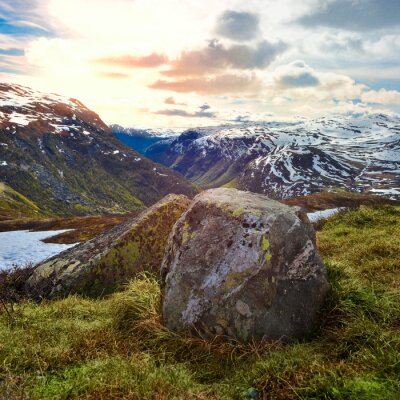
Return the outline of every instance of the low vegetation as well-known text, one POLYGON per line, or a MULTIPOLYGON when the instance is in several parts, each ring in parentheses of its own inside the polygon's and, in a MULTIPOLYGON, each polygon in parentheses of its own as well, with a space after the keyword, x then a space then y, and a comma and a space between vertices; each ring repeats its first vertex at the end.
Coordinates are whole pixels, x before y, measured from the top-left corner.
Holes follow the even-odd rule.
POLYGON ((293 197, 288 199, 282 200, 283 203, 294 206, 300 206, 308 212, 312 212, 317 211, 334 208, 356 208, 362 205, 371 206, 380 206, 388 204, 391 205, 400 205, 399 201, 389 199, 381 196, 344 191, 343 189, 335 188, 331 188, 324 191, 305 196, 293 197))
POLYGON ((65 232, 51 237, 44 240, 44 242, 49 243, 71 244, 88 240, 102 233, 116 225, 119 224, 140 214, 140 211, 123 214, 116 214, 96 216, 75 217, 55 218, 31 218, 27 217, 2 221, 0 219, 0 232, 18 230, 46 231, 57 230, 69 230, 65 232))
POLYGON ((24 217, 36 218, 44 216, 44 212, 40 211, 38 206, 33 202, 4 183, 0 181, 0 222, 11 219, 18 219, 24 217))
POLYGON ((397 400, 400 392, 400 342, 400 207, 386 206, 372 208, 363 206, 359 209, 329 218, 318 234, 318 242, 328 268, 332 289, 324 311, 321 330, 311 340, 284 345, 273 343, 243 345, 216 340, 211 342, 169 332, 160 324, 160 292, 158 282, 149 275, 143 275, 133 281, 121 292, 104 299, 93 300, 72 296, 62 300, 39 303, 20 302, 8 313, 2 311, 0 318, 0 398, 9 399, 212 399, 299 399, 397 400))

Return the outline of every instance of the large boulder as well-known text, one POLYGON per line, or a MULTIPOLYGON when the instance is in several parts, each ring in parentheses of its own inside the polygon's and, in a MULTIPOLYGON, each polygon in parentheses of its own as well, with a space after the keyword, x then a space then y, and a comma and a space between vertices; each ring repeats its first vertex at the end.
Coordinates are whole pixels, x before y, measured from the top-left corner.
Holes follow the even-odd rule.
POLYGON ((163 321, 168 328, 177 332, 189 330, 206 338, 222 335, 245 342, 264 339, 268 340, 301 338, 313 332, 319 322, 319 314, 329 287, 326 270, 316 248, 314 231, 307 217, 299 208, 286 206, 261 195, 230 189, 212 189, 198 195, 175 225, 170 237, 162 267, 163 295, 163 321))
POLYGON ((185 195, 169 195, 139 215, 88 241, 71 248, 37 266, 33 274, 27 282, 27 288, 32 297, 45 297, 49 298, 65 296, 74 293, 82 294, 95 297, 110 293, 125 283, 139 272, 146 271, 159 275, 160 267, 162 261, 167 240, 174 224, 191 203, 185 195))

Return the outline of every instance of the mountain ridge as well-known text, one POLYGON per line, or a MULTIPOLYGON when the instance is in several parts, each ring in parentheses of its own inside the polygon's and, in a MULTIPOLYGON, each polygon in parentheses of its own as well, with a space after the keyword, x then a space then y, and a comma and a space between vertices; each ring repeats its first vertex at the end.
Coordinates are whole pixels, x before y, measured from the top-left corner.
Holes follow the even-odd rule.
POLYGON ((45 213, 61 215, 76 215, 131 211, 151 205, 169 193, 193 195, 197 192, 181 175, 149 160, 123 144, 114 136, 112 131, 97 114, 87 108, 79 101, 52 94, 45 94, 20 85, 0 84, 0 180, 17 192, 29 199, 45 213))
POLYGON ((389 195, 394 198, 400 198, 400 121, 398 117, 381 114, 372 114, 365 116, 340 116, 293 122, 249 123, 238 126, 227 126, 191 129, 174 138, 162 139, 147 148, 145 155, 157 162, 172 168, 179 172, 195 184, 205 188, 227 185, 241 189, 266 194, 279 199, 301 196, 325 190, 342 190, 365 193, 370 192, 389 195))

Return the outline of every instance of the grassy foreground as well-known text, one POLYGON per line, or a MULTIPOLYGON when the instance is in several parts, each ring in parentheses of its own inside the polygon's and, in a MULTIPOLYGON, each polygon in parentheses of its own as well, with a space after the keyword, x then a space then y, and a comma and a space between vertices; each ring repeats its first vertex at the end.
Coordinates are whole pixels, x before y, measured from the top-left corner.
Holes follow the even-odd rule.
POLYGON ((161 326, 159 320, 160 293, 157 282, 149 276, 143 276, 131 282, 125 290, 106 299, 92 300, 75 297, 38 304, 22 303, 14 307, 11 320, 4 311, 0 317, 0 399, 211 399, 315 399, 394 400, 400 397, 400 207, 385 206, 378 208, 365 207, 329 219, 318 234, 319 245, 329 271, 332 290, 326 306, 322 328, 314 340, 282 346, 278 343, 246 346, 218 341, 212 343, 171 333, 161 326))

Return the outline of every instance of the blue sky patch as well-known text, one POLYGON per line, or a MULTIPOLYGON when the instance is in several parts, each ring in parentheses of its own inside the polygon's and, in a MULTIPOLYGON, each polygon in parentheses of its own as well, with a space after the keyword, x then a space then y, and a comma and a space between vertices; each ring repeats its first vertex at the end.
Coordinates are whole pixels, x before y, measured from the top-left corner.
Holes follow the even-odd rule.
POLYGON ((22 22, 17 22, 19 21, 13 22, 9 21, 3 18, 0 18, 0 34, 6 35, 21 36, 51 36, 51 33, 46 30, 39 27, 26 25, 22 22))
POLYGON ((23 49, 13 48, 5 49, 1 49, 0 47, 0 55, 13 56, 23 56, 25 53, 23 49))

